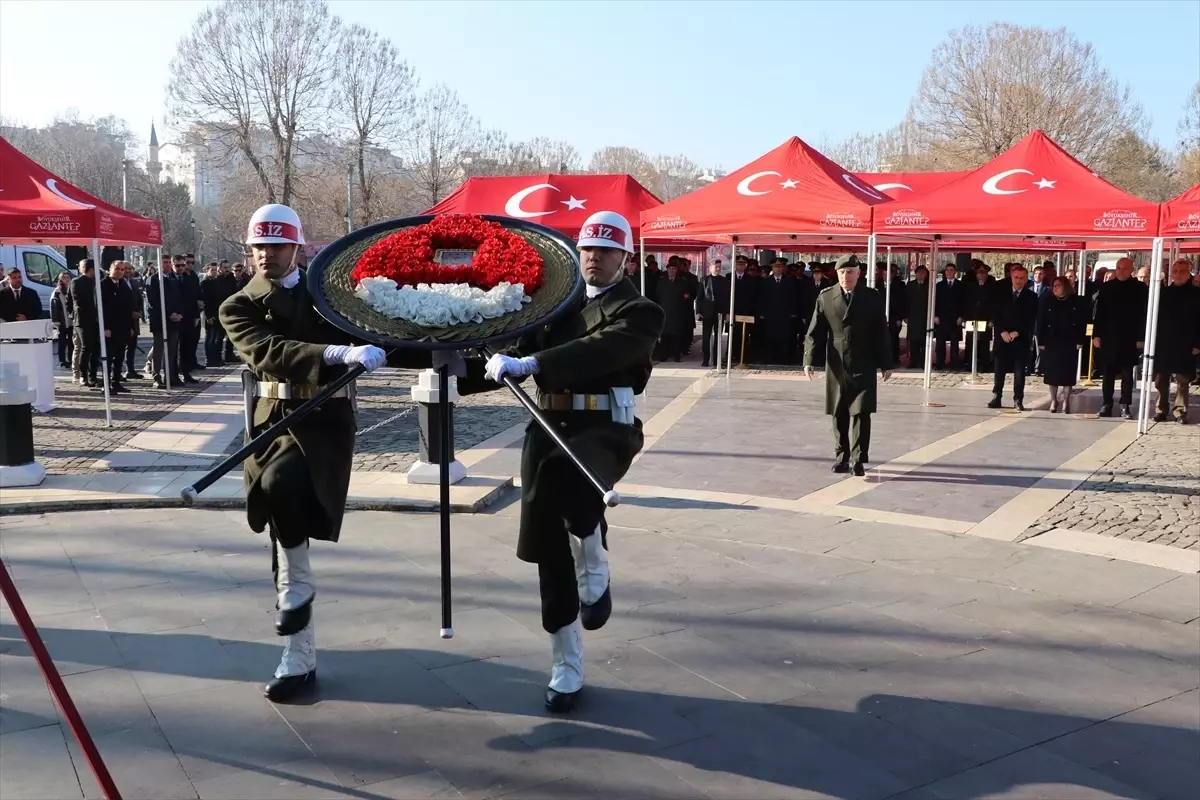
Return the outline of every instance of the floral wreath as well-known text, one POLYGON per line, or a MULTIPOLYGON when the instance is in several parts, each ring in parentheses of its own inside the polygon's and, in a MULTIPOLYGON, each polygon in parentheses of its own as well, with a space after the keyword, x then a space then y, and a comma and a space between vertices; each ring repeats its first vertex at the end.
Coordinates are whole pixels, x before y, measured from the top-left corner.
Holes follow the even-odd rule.
POLYGON ((351 273, 351 281, 359 285, 367 278, 386 278, 394 281, 397 287, 429 285, 468 284, 488 291, 503 284, 522 285, 525 295, 534 293, 543 284, 543 261, 537 250, 521 236, 506 229, 500 224, 471 215, 448 215, 435 218, 425 224, 401 230, 384 238, 367 248, 351 273), (475 251, 471 263, 463 266, 442 265, 433 260, 438 249, 462 249, 475 251))
POLYGON ((538 251, 521 236, 492 221, 469 215, 446 215, 387 236, 366 249, 350 274, 357 296, 376 311, 393 318, 401 318, 425 326, 440 327, 479 322, 519 310, 543 284, 543 261, 538 251), (438 250, 472 250, 471 263, 463 265, 440 264, 434 260, 438 250))

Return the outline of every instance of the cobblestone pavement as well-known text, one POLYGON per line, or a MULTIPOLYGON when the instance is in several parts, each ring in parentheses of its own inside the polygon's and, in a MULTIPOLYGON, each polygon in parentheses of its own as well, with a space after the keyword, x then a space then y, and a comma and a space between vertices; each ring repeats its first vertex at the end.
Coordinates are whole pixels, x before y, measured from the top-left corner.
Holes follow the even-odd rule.
MULTIPOLYGON (((175 386, 171 389, 155 389, 151 381, 144 378, 125 381, 131 394, 113 395, 111 399, 113 427, 106 427, 102 390, 82 387, 67 380, 57 380, 55 388, 56 409, 48 413, 34 413, 33 418, 35 456, 50 474, 76 474, 92 472, 91 465, 99 458, 126 443, 142 430, 210 387, 212 383, 231 372, 236 367, 225 367, 197 371, 194 376, 199 382, 193 385, 175 386)), ((144 351, 149 352, 150 340, 145 337, 138 342, 144 351)), ((69 378, 71 371, 55 368, 55 375, 69 378)), ((139 365, 145 361, 140 352, 134 362, 139 365)))
POLYGON ((1021 539, 1026 539, 1059 528, 1200 551, 1200 499, 1197 488, 1200 484, 1200 427, 1160 422, 1152 426, 1148 434, 1138 439, 1040 519, 1021 539))

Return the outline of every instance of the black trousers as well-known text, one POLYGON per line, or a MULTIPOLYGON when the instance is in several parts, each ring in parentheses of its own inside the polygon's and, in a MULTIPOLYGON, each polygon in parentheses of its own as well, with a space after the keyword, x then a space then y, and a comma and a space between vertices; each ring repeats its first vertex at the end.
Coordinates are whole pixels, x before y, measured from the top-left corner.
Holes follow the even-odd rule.
POLYGON ((993 393, 998 396, 1002 395, 1006 374, 1011 371, 1014 377, 1013 382, 1013 396, 1016 401, 1023 401, 1024 388, 1026 374, 1029 364, 1029 342, 1022 337, 1018 337, 1017 341, 1008 343, 1001 341, 996 341, 994 355, 995 363, 993 393))
POLYGON ((908 342, 909 368, 924 368, 925 358, 926 332, 920 329, 913 330, 910 322, 910 328, 908 336, 908 342))
POLYGON ((961 364, 960 351, 960 333, 957 333, 951 338, 935 332, 935 349, 933 362, 935 367, 947 366, 952 369, 958 368, 961 364), (946 358, 946 347, 948 343, 950 349, 948 364, 946 358))
POLYGON ((679 358, 683 355, 684 345, 683 337, 676 331, 672 331, 664 330, 660 335, 660 340, 658 348, 659 352, 659 360, 675 359, 679 358))
POLYGON ((110 381, 115 385, 120 384, 123 373, 122 366, 128 349, 132 346, 129 337, 109 336, 106 343, 106 362, 109 366, 110 381))
POLYGON ((1120 374, 1121 380, 1120 405, 1131 405, 1134 380, 1134 365, 1114 365, 1106 364, 1102 369, 1102 405, 1112 406, 1113 402, 1116 378, 1120 374))
POLYGON ((207 366, 214 366, 222 361, 222 351, 226 343, 226 337, 222 326, 216 321, 209 322, 205 321, 205 357, 207 366))
POLYGON ((100 334, 95 324, 82 326, 82 350, 80 366, 82 376, 95 382, 100 368, 100 334))
POLYGON ((200 337, 199 318, 189 319, 184 318, 179 339, 179 354, 178 371, 182 373, 190 373, 198 366, 197 353, 200 337))
POLYGON ((137 343, 140 330, 136 328, 131 333, 131 337, 127 343, 125 359, 125 369, 128 374, 135 374, 136 370, 134 365, 135 355, 137 351, 137 343))
POLYGON ((720 332, 719 317, 702 317, 702 360, 705 365, 716 361, 716 351, 720 346, 720 332))
POLYGON ((58 357, 61 366, 68 368, 71 366, 74 349, 74 343, 73 328, 65 325, 58 326, 58 357))
POLYGON ((173 385, 178 386, 179 374, 177 367, 180 333, 178 326, 169 325, 165 341, 161 331, 152 330, 153 340, 151 360, 154 377, 161 380, 165 375, 169 375, 173 385))
POLYGON ((900 340, 901 322, 895 321, 889 323, 889 330, 892 352, 893 364, 899 365, 900 361, 900 340))
POLYGON ((839 408, 833 416, 834 423, 835 459, 840 462, 851 460, 856 463, 868 463, 871 432, 871 414, 851 414, 847 408, 839 408))

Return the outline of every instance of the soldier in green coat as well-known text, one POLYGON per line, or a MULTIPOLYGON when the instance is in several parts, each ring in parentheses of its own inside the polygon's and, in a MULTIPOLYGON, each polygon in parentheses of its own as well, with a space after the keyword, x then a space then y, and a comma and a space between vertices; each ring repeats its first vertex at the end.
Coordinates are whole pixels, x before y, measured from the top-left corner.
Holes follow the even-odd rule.
MULTIPOLYGON (((579 458, 611 486, 625 475, 643 445, 642 422, 635 417, 634 396, 643 391, 651 375, 653 350, 663 328, 663 310, 640 294, 624 272, 625 261, 633 255, 633 238, 628 222, 616 212, 597 212, 582 226, 578 245, 586 292, 585 304, 503 353, 492 356, 486 364, 471 361, 466 379, 458 385, 463 393, 496 388, 504 376, 534 376, 540 407, 579 458)), ((526 430, 521 462, 522 502, 517 558, 538 565, 543 627, 551 635, 552 669, 544 705, 553 712, 572 710, 584 684, 582 631, 602 628, 612 611, 603 502, 600 495, 537 423, 531 423, 526 430)))
MULTIPOLYGON (((286 638, 282 661, 263 691, 272 701, 284 701, 314 685, 316 662, 312 607, 316 589, 308 554, 310 539, 338 541, 349 484, 357 427, 352 388, 348 387, 271 443, 265 450, 245 461, 244 470, 248 522, 255 532, 270 531, 277 598, 276 633, 286 638)), ((291 208, 273 203, 259 209, 250 220, 247 239, 257 271, 247 285, 222 303, 218 317, 230 341, 246 365, 247 441, 284 417, 356 363, 372 371, 385 363, 385 352, 371 345, 357 345, 317 313, 307 293, 304 273, 297 263, 304 240, 300 220, 291 208)))
POLYGON ((833 472, 863 476, 869 459, 871 423, 870 416, 876 409, 876 371, 882 371, 884 381, 889 379, 894 366, 883 299, 875 290, 858 283, 860 267, 857 257, 850 255, 839 259, 836 265, 838 285, 825 288, 818 296, 805 340, 804 373, 811 381, 815 342, 826 342, 826 394, 825 413, 833 416, 836 447, 833 472))

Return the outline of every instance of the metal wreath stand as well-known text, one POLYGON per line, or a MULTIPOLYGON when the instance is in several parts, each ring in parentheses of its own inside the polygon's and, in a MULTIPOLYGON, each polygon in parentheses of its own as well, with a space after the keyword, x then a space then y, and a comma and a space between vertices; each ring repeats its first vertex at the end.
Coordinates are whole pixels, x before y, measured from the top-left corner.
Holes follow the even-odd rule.
MULTIPOLYGON (((440 495, 441 639, 452 638, 450 514, 450 462, 451 420, 449 402, 449 375, 463 373, 462 352, 474 351, 489 357, 496 346, 540 329, 575 308, 585 290, 574 242, 557 231, 528 221, 490 215, 480 216, 524 237, 543 257, 544 283, 527 305, 500 318, 442 328, 433 328, 379 314, 356 296, 349 276, 362 253, 376 242, 397 231, 429 222, 433 216, 421 216, 381 222, 355 231, 324 247, 307 269, 307 288, 318 313, 328 322, 355 339, 380 347, 391 354, 403 350, 428 351, 439 380, 440 495)), ((364 372, 362 365, 356 365, 231 455, 180 494, 186 504, 250 456, 256 454, 364 372)), ((594 487, 609 507, 619 504, 619 495, 579 459, 532 399, 512 377, 504 377, 503 383, 594 487)))

